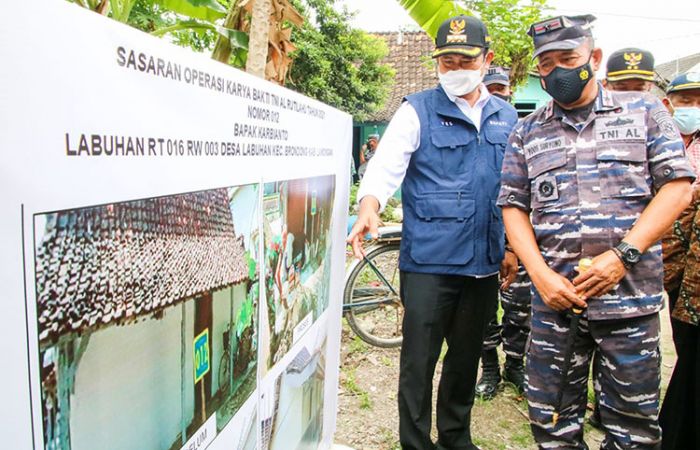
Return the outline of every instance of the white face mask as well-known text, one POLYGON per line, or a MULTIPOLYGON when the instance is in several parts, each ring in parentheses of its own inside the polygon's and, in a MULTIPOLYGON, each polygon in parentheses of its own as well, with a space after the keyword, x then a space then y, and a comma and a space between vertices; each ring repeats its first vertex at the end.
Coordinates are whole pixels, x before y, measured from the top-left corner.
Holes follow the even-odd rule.
POLYGON ((483 79, 483 75, 481 69, 475 70, 452 70, 442 74, 438 69, 438 77, 441 85, 447 94, 455 97, 459 97, 474 91, 481 83, 483 79))

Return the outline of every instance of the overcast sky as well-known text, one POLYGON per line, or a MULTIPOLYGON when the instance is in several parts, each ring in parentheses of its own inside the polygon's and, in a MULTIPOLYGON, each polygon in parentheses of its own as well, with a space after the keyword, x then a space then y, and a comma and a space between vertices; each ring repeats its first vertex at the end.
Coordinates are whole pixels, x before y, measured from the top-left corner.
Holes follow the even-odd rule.
MULTIPOLYGON (((602 48, 605 56, 620 48, 632 46, 644 48, 653 52, 657 63, 667 62, 681 57, 700 52, 700 0, 589 0, 585 2, 578 0, 549 0, 549 4, 555 9, 546 16, 592 13, 599 19, 595 22, 594 35, 598 46, 602 48)), ((358 11, 353 26, 369 31, 397 31, 401 27, 415 27, 415 23, 400 5, 398 0, 338 0, 352 11, 358 11)))

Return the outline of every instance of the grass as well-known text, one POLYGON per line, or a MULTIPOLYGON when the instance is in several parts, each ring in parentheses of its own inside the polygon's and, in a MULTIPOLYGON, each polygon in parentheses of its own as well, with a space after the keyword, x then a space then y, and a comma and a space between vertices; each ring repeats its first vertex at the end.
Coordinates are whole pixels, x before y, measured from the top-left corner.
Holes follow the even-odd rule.
POLYGON ((353 367, 353 369, 349 369, 346 373, 346 379, 343 381, 343 385, 346 390, 359 398, 359 407, 362 409, 372 409, 372 402, 369 393, 358 385, 356 381, 356 371, 353 367))
POLYGON ((349 346, 349 354, 357 354, 355 353, 362 354, 367 353, 369 349, 368 344, 365 343, 359 336, 355 335, 349 346))
POLYGON ((478 438, 474 438, 473 443, 477 446, 483 449, 494 450, 505 450, 508 448, 505 443, 496 441, 491 439, 478 438))
POLYGON ((382 448, 389 450, 401 450, 400 443, 395 434, 395 432, 388 428, 384 427, 380 431, 381 436, 382 448))

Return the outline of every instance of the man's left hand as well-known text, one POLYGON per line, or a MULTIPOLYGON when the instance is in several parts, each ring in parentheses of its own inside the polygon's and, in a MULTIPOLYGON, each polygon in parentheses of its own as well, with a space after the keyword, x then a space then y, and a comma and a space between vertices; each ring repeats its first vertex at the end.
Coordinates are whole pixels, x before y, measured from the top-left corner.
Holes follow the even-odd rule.
POLYGON ((506 251, 505 255, 500 267, 501 290, 506 290, 514 280, 517 274, 518 268, 518 260, 515 254, 511 251, 506 251))
POLYGON ((626 268, 616 253, 612 250, 609 250, 593 258, 590 268, 573 279, 573 283, 576 288, 577 294, 584 300, 603 295, 613 289, 626 274, 626 268))

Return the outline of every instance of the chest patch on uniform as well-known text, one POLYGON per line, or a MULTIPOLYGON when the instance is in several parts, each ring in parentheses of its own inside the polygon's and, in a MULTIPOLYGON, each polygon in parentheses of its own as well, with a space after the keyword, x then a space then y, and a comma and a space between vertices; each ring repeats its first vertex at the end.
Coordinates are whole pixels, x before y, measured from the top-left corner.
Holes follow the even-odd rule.
POLYGON ((537 157, 539 155, 547 152, 561 149, 565 147, 564 140, 561 136, 556 138, 539 141, 539 140, 530 143, 524 146, 524 153, 527 160, 537 157))
POLYGON ((544 176, 536 180, 534 188, 536 200, 539 202, 545 202, 559 199, 559 194, 557 186, 556 177, 554 176, 544 176))
POLYGON ((598 117, 595 122, 595 133, 596 141, 600 142, 611 141, 639 141, 646 140, 646 127, 644 114, 627 114, 623 115, 618 115, 598 117))

